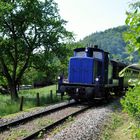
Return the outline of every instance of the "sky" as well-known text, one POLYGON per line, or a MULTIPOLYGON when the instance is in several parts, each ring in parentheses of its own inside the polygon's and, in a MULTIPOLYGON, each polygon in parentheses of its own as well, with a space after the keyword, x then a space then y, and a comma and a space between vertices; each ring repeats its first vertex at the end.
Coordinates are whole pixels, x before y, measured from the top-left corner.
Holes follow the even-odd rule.
POLYGON ((127 9, 128 11, 128 6, 131 0, 54 0, 58 5, 59 13, 62 18, 68 22, 66 26, 66 28, 69 32, 70 31, 74 32, 76 40, 77 41, 91 34, 99 31, 103 31, 107 29, 123 25, 125 24, 126 14, 127 9))

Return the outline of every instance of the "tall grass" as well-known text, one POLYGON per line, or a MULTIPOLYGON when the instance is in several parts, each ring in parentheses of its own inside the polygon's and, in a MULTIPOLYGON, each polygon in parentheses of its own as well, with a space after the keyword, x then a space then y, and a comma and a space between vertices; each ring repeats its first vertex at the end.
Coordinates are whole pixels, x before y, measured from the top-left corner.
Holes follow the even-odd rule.
POLYGON ((0 116, 3 116, 9 114, 18 112, 19 110, 17 106, 17 104, 20 104, 17 102, 11 101, 10 96, 6 96, 0 95, 0 116))
MULTIPOLYGON (((19 97, 24 96, 24 99, 23 110, 30 109, 28 108, 36 107, 37 105, 37 103, 36 94, 39 93, 40 99, 40 106, 44 106, 58 102, 62 101, 61 100, 59 96, 58 98, 56 95, 56 86, 54 85, 52 86, 50 86, 42 88, 26 90, 20 90, 19 95, 19 97), (50 95, 50 90, 52 90, 53 94, 53 100, 51 100, 50 95)), ((10 96, 2 95, 0 95, 0 116, 3 116, 14 113, 19 112, 20 102, 20 100, 16 101, 11 101, 10 96)))

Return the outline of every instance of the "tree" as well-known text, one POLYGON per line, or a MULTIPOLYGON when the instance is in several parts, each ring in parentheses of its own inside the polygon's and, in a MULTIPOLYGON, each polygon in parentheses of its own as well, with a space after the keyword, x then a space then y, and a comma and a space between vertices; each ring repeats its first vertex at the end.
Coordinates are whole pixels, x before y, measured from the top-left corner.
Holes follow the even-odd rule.
MULTIPOLYGON (((0 3, 0 66, 1 70, 0 76, 6 81, 7 85, 7 92, 11 94, 11 99, 18 99, 18 94, 16 89, 17 85, 21 82, 21 79, 27 68, 30 66, 35 54, 41 49, 45 52, 49 52, 50 50, 54 51, 54 48, 59 48, 62 41, 68 39, 73 35, 66 30, 64 26, 66 23, 60 16, 58 12, 58 8, 56 3, 52 0, 45 0, 44 2, 37 0, 1 0, 0 3)), ((1 87, 5 87, 2 85, 1 83, 1 87)), ((2 90, 6 88, 1 88, 2 90)))
POLYGON ((134 58, 132 57, 135 52, 138 52, 140 56, 140 3, 138 0, 137 2, 130 4, 130 9, 127 13, 127 16, 126 21, 125 21, 128 27, 127 33, 126 31, 124 34, 124 38, 127 44, 127 50, 130 54, 131 57, 129 58, 134 58))
MULTIPOLYGON (((128 43, 127 47, 128 51, 129 52, 132 57, 132 55, 134 56, 134 53, 137 52, 139 53, 139 57, 140 55, 140 3, 138 0, 138 2, 131 4, 130 7, 131 8, 129 12, 127 12, 127 16, 126 23, 128 25, 128 29, 126 33, 125 31, 124 37, 127 43, 128 43)), ((134 87, 133 89, 131 88, 128 90, 125 96, 126 97, 121 100, 121 103, 125 111, 132 116, 133 116, 136 121, 136 122, 135 126, 131 128, 134 133, 134 139, 140 139, 140 93, 140 73, 137 78, 134 80, 135 79, 130 79, 131 83, 134 87)), ((122 71, 122 72, 126 70, 126 68, 122 71)), ((137 64, 133 64, 134 66, 137 64)), ((139 64, 136 65, 139 66, 139 64)))
MULTIPOLYGON (((51 50, 47 52, 46 51, 42 53, 42 52, 35 55, 33 62, 33 68, 37 70, 38 72, 43 74, 44 79, 47 85, 48 84, 52 84, 56 82, 58 75, 63 74, 67 77, 68 65, 69 59, 73 54, 73 50, 76 45, 76 43, 69 43, 65 44, 61 45, 62 46, 58 48, 56 47, 51 50), (41 60, 41 64, 40 62, 41 60)), ((40 75, 39 77, 41 78, 40 75)))
POLYGON ((79 41, 86 46, 88 44, 95 44, 96 46, 96 43, 99 47, 100 48, 110 53, 111 58, 115 59, 118 58, 121 60, 124 60, 127 56, 128 58, 128 56, 125 51, 126 43, 124 42, 123 35, 123 31, 124 33, 127 29, 127 26, 119 26, 117 27, 108 29, 102 32, 97 32, 90 35, 86 37, 83 40, 79 41), (115 52, 114 50, 115 48, 115 52))

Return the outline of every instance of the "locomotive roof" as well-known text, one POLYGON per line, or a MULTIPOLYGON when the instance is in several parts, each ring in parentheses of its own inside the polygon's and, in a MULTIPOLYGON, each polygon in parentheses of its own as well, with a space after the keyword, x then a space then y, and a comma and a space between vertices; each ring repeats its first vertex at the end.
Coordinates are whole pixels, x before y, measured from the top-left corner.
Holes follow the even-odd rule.
POLYGON ((106 52, 101 49, 94 47, 95 48, 91 47, 86 47, 88 48, 77 48, 73 50, 77 52, 88 50, 89 51, 96 51, 108 53, 109 52, 106 52))
POLYGON ((127 63, 121 62, 118 60, 111 60, 112 63, 115 63, 120 66, 124 66, 125 67, 129 65, 125 64, 127 63))

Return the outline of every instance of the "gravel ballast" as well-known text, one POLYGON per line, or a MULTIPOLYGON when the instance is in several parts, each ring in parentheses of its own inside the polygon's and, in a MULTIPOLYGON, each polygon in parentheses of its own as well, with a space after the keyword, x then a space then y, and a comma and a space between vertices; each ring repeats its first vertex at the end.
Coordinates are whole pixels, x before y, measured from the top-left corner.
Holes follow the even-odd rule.
POLYGON ((72 113, 76 112, 81 109, 85 107, 83 106, 78 105, 78 106, 67 107, 67 108, 60 110, 57 111, 41 117, 34 119, 33 120, 23 124, 21 124, 15 127, 11 127, 10 130, 5 131, 2 133, 0 133, 0 139, 4 140, 21 139, 22 139, 27 136, 51 124, 56 121, 61 119, 71 114, 72 113))
MULTIPOLYGON (((30 109, 28 109, 28 110, 13 114, 5 116, 1 118, 0 119, 0 126, 13 121, 27 117, 32 115, 46 111, 54 108, 68 104, 68 101, 60 103, 59 103, 52 105, 51 105, 44 107, 38 107, 30 109)), ((70 101, 71 103, 74 101, 70 101)))
POLYGON ((95 108, 93 106, 93 108, 89 110, 84 113, 83 113, 77 117, 76 118, 74 122, 60 132, 53 136, 54 137, 48 138, 43 138, 46 140, 99 140, 100 138, 101 131, 104 127, 104 125, 109 119, 111 115, 111 114, 114 110, 115 107, 116 109, 116 105, 119 105, 119 101, 115 101, 109 105, 95 108))
MULTIPOLYGON (((92 108, 83 113, 82 113, 75 118, 73 122, 69 124, 63 129, 54 135, 48 135, 52 137, 47 137, 47 133, 45 138, 42 139, 47 140, 99 140, 100 134, 104 127, 104 125, 110 118, 111 114, 114 110, 114 108, 116 109, 119 104, 119 100, 118 100, 116 101, 115 101, 109 105, 107 105, 95 107, 92 108)), ((12 117, 9 117, 0 119, 0 124, 6 123, 16 119, 22 118, 29 115, 46 110, 54 108, 54 107, 62 105, 67 104, 67 102, 63 103, 61 103, 54 105, 46 107, 36 109, 32 111, 27 112, 23 112, 16 115, 12 117)))

